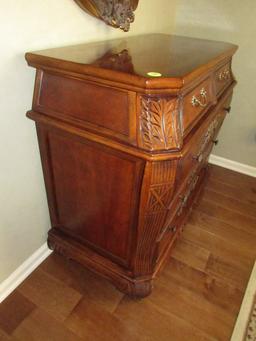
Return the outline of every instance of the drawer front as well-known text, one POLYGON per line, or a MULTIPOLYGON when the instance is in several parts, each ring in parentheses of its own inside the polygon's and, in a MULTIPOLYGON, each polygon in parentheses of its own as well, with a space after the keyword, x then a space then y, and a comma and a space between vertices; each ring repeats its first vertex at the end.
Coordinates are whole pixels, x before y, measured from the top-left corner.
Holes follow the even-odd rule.
POLYGON ((190 206, 190 200, 193 194, 199 179, 200 170, 198 169, 192 173, 186 182, 183 188, 175 197, 170 207, 164 227, 157 241, 156 254, 156 262, 158 262, 167 249, 174 241, 176 236, 180 229, 184 221, 186 215, 190 206))
POLYGON ((195 88, 186 95, 184 99, 183 114, 183 121, 184 131, 189 131, 194 125, 203 113, 214 103, 213 97, 213 85, 210 78, 208 78, 202 82, 195 88))
POLYGON ((157 242, 156 251, 156 264, 158 263, 162 256, 165 252, 171 245, 175 240, 175 238, 179 230, 180 225, 179 222, 179 217, 176 217, 176 219, 173 219, 169 224, 165 226, 161 235, 161 240, 160 238, 157 242))
POLYGON ((169 209, 164 227, 157 241, 156 254, 156 262, 159 262, 162 256, 174 241, 176 236, 184 222, 193 201, 193 197, 196 192, 196 187, 200 179, 201 175, 206 167, 211 152, 218 133, 224 120, 227 111, 225 109, 230 103, 232 96, 232 94, 224 100, 219 111, 214 113, 207 119, 190 139, 188 143, 186 152, 180 163, 178 170, 179 178, 176 187, 176 193, 169 208, 169 209))
POLYGON ((230 60, 228 63, 218 69, 215 73, 215 83, 217 96, 218 96, 229 86, 232 81, 231 64, 230 60))
POLYGON ((187 176, 202 164, 203 164, 208 156, 207 154, 209 149, 211 150, 215 141, 215 138, 220 128, 225 116, 225 112, 223 110, 216 114, 204 123, 190 139, 187 145, 183 158, 179 161, 178 172, 177 187, 179 187, 185 180, 187 176))

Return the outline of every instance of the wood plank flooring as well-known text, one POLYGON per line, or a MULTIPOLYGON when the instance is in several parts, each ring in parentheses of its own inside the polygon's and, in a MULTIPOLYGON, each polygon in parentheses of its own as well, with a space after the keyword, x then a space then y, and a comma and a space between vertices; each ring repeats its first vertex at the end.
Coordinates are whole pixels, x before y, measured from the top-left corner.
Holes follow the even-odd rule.
POLYGON ((91 273, 73 261, 67 261, 54 253, 30 275, 0 306, 0 341, 41 341, 111 340, 124 341, 128 340, 153 341, 229 341, 252 268, 256 258, 256 179, 212 165, 209 178, 201 198, 190 217, 182 236, 177 242, 168 263, 156 280, 153 294, 144 300, 132 300, 117 291, 111 284, 91 273))

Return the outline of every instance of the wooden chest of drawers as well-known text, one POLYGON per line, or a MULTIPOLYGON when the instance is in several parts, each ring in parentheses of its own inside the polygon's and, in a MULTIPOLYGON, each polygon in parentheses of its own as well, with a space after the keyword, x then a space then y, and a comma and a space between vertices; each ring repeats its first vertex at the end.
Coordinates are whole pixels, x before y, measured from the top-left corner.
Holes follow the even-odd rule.
POLYGON ((230 109, 230 103, 235 82, 231 69, 231 59, 237 48, 231 44, 157 34, 55 49, 26 54, 27 63, 37 69, 32 110, 26 113, 36 124, 52 226, 49 232, 48 243, 51 248, 68 257, 76 260, 93 271, 108 279, 120 290, 134 297, 146 297, 152 291, 152 281, 167 257, 175 239, 179 234, 193 203, 200 192, 207 170, 207 162, 218 133, 226 114, 230 109))

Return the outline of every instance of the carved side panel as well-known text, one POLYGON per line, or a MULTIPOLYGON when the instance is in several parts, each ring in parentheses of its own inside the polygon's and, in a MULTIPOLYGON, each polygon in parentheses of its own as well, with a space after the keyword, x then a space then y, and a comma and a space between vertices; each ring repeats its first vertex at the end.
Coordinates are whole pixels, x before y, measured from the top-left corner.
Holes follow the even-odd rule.
POLYGON ((142 200, 141 204, 140 217, 138 236, 138 242, 134 269, 135 276, 143 276, 152 274, 154 267, 154 257, 157 238, 161 233, 173 195, 176 173, 177 161, 164 161, 160 162, 149 163, 145 172, 144 185, 145 196, 142 200))
POLYGON ((153 97, 141 96, 140 101, 140 120, 139 124, 140 128, 139 137, 139 146, 146 150, 153 151, 175 149, 180 148, 182 144, 182 131, 179 106, 179 100, 176 98, 169 98, 153 97))

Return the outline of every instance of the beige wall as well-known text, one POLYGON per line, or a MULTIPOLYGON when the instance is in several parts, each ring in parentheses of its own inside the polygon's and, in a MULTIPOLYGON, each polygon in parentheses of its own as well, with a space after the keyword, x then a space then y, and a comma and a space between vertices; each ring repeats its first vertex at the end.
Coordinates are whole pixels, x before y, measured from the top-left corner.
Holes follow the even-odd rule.
POLYGON ((255 98, 256 84, 256 43, 255 39, 256 35, 256 2, 248 0, 242 2, 239 0, 179 0, 177 8, 175 34, 185 35, 199 37, 208 39, 229 41, 239 45, 240 48, 234 59, 233 69, 238 82, 233 99, 231 115, 226 120, 220 134, 220 143, 213 154, 256 167, 256 102, 255 98))
MULTIPOLYGON (((27 67, 24 58, 24 53, 28 51, 83 42, 91 40, 101 40, 126 34, 122 32, 111 28, 84 13, 72 0, 45 0, 41 1, 21 0, 0 1, 1 5, 0 18, 1 45, 0 62, 0 102, 1 106, 0 123, 0 134, 1 138, 0 151, 1 158, 0 187, 0 282, 6 278, 28 257, 46 241, 46 234, 49 227, 49 219, 35 130, 33 122, 25 118, 25 113, 31 106, 34 77, 34 70, 27 67)), ((132 26, 130 34, 137 34, 147 32, 172 32, 175 2, 167 0, 140 0, 136 21, 132 26)))

